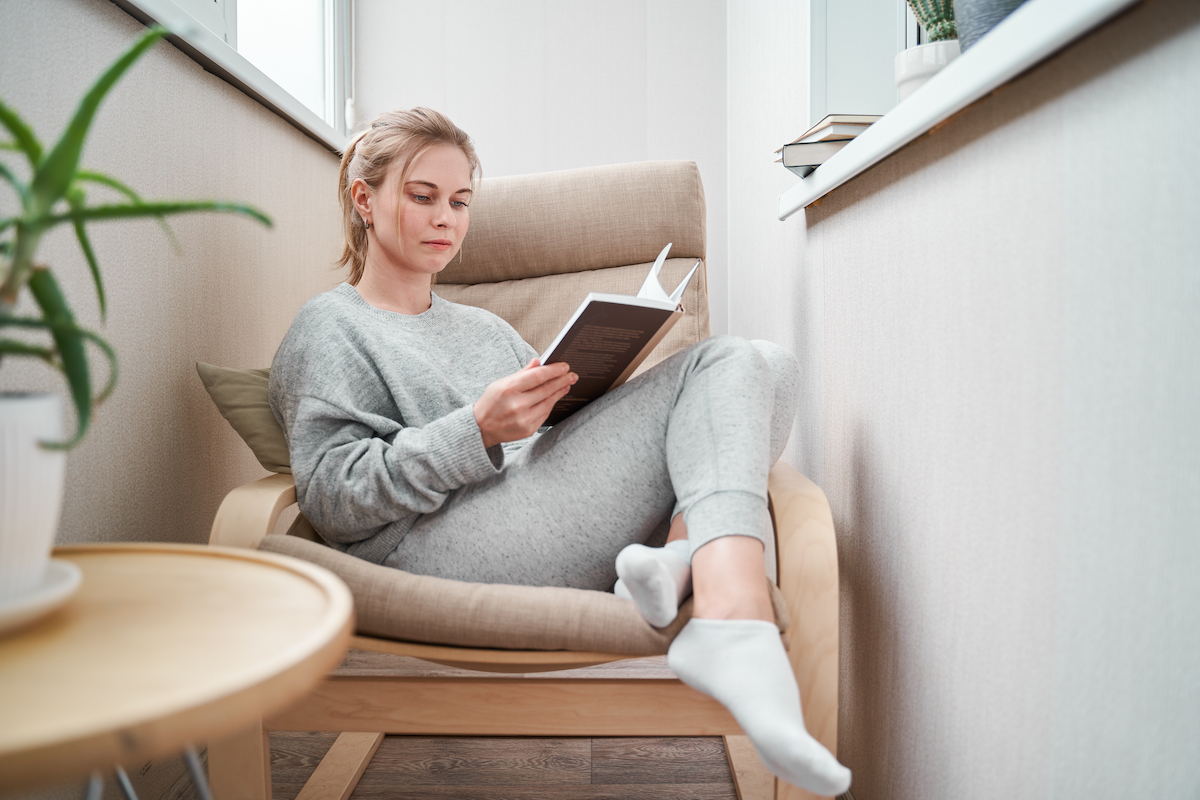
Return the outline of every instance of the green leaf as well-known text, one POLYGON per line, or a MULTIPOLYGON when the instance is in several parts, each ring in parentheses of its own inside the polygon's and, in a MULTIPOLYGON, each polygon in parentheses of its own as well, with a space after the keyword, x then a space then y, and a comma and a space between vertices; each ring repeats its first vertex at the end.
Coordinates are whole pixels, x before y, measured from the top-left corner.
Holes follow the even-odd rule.
POLYGON ((50 331, 61 360, 61 367, 67 379, 77 416, 77 433, 74 439, 79 439, 90 423, 92 409, 90 377, 82 337, 78 335, 73 316, 54 277, 48 270, 34 268, 28 285, 42 312, 44 326, 50 331))
POLYGON ((111 395, 116 386, 116 350, 99 335, 75 324, 58 321, 50 321, 28 317, 0 317, 0 327, 29 327, 33 329, 48 331, 62 330, 73 333, 77 333, 100 349, 108 356, 109 366, 108 381, 92 402, 99 403, 111 395))
POLYGON ((100 205, 43 217, 38 222, 48 228, 64 221, 118 219, 158 216, 203 211, 213 211, 239 213, 253 218, 270 227, 272 223, 269 217, 260 211, 248 205, 221 201, 154 201, 145 203, 114 205, 100 205))
MULTIPOLYGON (((61 367, 67 379, 77 416, 77 429, 71 439, 65 442, 42 442, 42 446, 53 449, 70 449, 81 441, 89 426, 94 403, 107 396, 116 382, 117 366, 115 352, 103 339, 78 327, 57 283, 51 272, 45 269, 34 269, 29 282, 30 289, 43 314, 42 326, 51 331, 61 362, 61 367), (109 359, 110 373, 108 384, 98 399, 94 401, 91 394, 91 382, 84 342, 89 340, 98 344, 109 359)), ((4 320, 6 324, 17 320, 4 320)))
POLYGON ((55 353, 53 348, 41 347, 17 340, 9 339, 0 339, 0 357, 7 355, 30 356, 40 358, 53 365, 55 353))
MULTIPOLYGON (((78 240, 89 266, 97 292, 99 306, 102 320, 106 320, 106 300, 102 277, 96 257, 82 219, 74 219, 73 226, 78 240)), ((85 209, 86 195, 78 186, 73 186, 67 193, 67 200, 72 210, 79 211, 85 209)))
MULTIPOLYGON (((59 330, 80 336, 95 345, 105 354, 109 361, 109 376, 105 386, 92 402, 98 404, 109 397, 116 385, 118 374, 116 352, 108 342, 95 333, 79 327, 72 322, 68 324, 52 322, 41 319, 0 316, 0 328, 7 326, 24 328, 46 330, 52 333, 59 330)), ((62 366, 57 363, 53 365, 62 371, 62 366)))
POLYGON ((76 180, 97 183, 107 186, 119 192, 135 203, 141 203, 142 199, 134 190, 118 180, 102 173, 93 172, 88 170, 79 170, 76 174, 76 180))
POLYGON ((10 184, 20 197, 23 208, 28 208, 28 203, 30 198, 29 187, 22 181, 2 162, 0 162, 0 176, 10 184))
MULTIPOLYGON (((62 197, 74 179, 89 128, 104 97, 137 59, 167 32, 160 27, 155 27, 145 34, 100 76, 81 101, 66 130, 45 158, 36 164, 36 172, 31 184, 33 196, 42 210, 49 210, 62 197)), ((20 142, 21 136, 14 130, 13 135, 20 142)))
MULTIPOLYGON (((106 175, 85 170, 79 170, 77 174, 77 180, 98 183, 109 187, 121 193, 136 203, 143 203, 142 198, 131 188, 119 181, 106 175)), ((157 215, 163 232, 168 238, 173 248, 178 253, 182 251, 177 238, 163 215, 157 215)))
POLYGON ((36 168, 42 153, 42 147, 32 130, 15 111, 8 106, 0 98, 0 123, 13 135, 15 148, 26 155, 31 165, 36 168))
POLYGON ((20 291, 27 282, 37 244, 41 234, 40 230, 32 230, 23 216, 0 220, 0 233, 5 233, 10 227, 15 229, 4 270, 0 270, 0 311, 15 306, 20 291))

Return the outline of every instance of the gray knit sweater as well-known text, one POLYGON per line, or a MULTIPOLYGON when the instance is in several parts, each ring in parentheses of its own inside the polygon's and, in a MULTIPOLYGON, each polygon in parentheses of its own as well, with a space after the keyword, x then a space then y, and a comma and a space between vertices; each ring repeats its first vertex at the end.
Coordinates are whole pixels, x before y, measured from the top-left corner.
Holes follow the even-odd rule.
POLYGON ((438 510, 456 488, 494 475, 504 467, 504 452, 525 445, 523 441, 485 450, 472 406, 491 382, 516 372, 537 355, 512 327, 488 311, 443 300, 433 293, 430 310, 415 316, 379 310, 364 301, 353 286, 343 284, 303 305, 277 352, 269 376, 270 403, 287 436, 300 509, 334 547, 381 564, 421 515, 438 510))

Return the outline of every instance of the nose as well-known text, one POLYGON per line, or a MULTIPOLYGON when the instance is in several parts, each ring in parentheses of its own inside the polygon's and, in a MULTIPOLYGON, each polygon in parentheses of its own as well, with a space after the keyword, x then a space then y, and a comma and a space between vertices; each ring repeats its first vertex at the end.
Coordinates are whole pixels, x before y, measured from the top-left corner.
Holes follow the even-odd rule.
POLYGON ((454 220, 452 211, 448 203, 438 205, 434 221, 435 226, 439 228, 449 228, 454 220))

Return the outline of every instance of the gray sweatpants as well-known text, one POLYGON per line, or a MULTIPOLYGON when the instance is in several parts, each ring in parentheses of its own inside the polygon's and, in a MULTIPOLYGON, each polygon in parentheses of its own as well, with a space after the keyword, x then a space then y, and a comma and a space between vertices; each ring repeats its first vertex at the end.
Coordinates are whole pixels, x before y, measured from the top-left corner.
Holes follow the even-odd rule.
POLYGON ((626 545, 661 539, 673 513, 683 511, 692 552, 720 535, 746 535, 761 539, 769 523, 766 494, 768 470, 781 453, 791 429, 797 402, 798 369, 794 358, 774 344, 725 336, 708 339, 676 354, 563 421, 508 458, 505 469, 494 478, 456 489, 439 511, 421 517, 384 563, 414 573, 475 582, 567 587, 606 590, 616 581, 614 558, 626 545))

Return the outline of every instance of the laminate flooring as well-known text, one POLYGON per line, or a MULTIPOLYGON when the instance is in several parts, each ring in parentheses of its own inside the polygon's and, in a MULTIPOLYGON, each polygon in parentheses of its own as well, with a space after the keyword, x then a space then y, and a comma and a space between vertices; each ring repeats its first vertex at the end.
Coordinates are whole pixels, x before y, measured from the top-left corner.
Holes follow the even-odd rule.
MULTIPOLYGON (((671 738, 544 738, 387 736, 382 743, 349 800, 484 800, 736 800, 736 790, 721 737, 671 738)), ((274 799, 293 800, 337 737, 337 733, 272 732, 270 745, 274 799)), ((351 650, 337 673, 348 675, 405 674, 474 674, 396 656, 351 650)), ((620 673, 632 677, 662 677, 666 658, 628 661, 590 668, 586 672, 620 673)), ((194 800, 197 795, 185 776, 160 800, 194 800)), ((582 671, 538 674, 542 677, 580 675, 582 671)))
MULTIPOLYGON (((721 738, 460 738, 387 736, 351 796, 351 800, 415 800, 450 798, 461 800, 737 800, 721 738)), ((331 733, 272 733, 272 786, 276 800, 293 800, 337 735, 331 733)))

